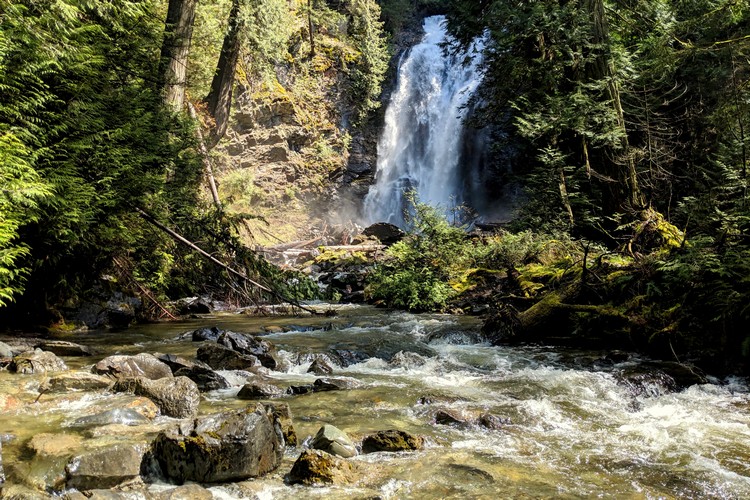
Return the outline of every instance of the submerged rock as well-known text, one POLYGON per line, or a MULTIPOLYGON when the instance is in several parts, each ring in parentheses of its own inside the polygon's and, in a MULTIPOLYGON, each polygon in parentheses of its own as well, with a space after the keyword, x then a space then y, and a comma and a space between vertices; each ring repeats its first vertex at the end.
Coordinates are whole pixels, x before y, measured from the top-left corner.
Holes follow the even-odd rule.
POLYGON ((362 444, 362 453, 387 452, 414 451, 422 449, 424 445, 424 438, 420 436, 416 436, 401 430, 392 429, 377 432, 364 438, 362 444))
POLYGON ((218 344, 222 345, 235 351, 247 355, 251 355, 257 358, 264 367, 271 369, 276 369, 278 364, 276 358, 276 347, 269 341, 257 338, 251 335, 228 331, 225 331, 217 340, 218 344))
POLYGON ((38 343, 33 347, 51 352, 59 356, 79 357, 86 356, 90 356, 93 354, 91 348, 75 343, 66 341, 54 340, 45 340, 38 343))
POLYGON ((141 353, 136 355, 114 355, 105 358, 94 365, 92 372, 118 379, 139 377, 154 380, 173 377, 172 372, 168 365, 160 361, 151 354, 145 353, 141 353))
POLYGON ((459 426, 468 425, 468 421, 459 413, 455 411, 446 409, 439 409, 435 414, 435 423, 442 425, 454 425, 459 426))
POLYGON ((162 492, 155 496, 155 500, 211 500, 215 497, 210 491, 197 484, 187 484, 162 492))
POLYGON ((175 377, 185 376, 195 382, 200 391, 210 391, 229 388, 231 385, 227 379, 210 368, 197 365, 181 368, 174 373, 175 377))
POLYGON ((249 400, 268 399, 278 397, 284 395, 285 393, 282 389, 270 384, 254 382, 249 382, 242 387, 237 395, 239 399, 249 400))
POLYGON ((224 331, 215 326, 208 328, 201 328, 196 330, 192 332, 191 337, 192 341, 196 342, 207 341, 217 341, 219 337, 224 331))
POLYGON ((310 447, 344 458, 349 458, 357 455, 357 451, 355 445, 350 439, 347 434, 334 426, 327 424, 320 428, 310 443, 310 447))
POLYGON ((160 433, 154 441, 153 452, 164 474, 170 479, 178 482, 193 481, 205 483, 235 481, 261 476, 277 468, 283 456, 284 442, 279 423, 273 413, 259 405, 254 408, 220 413, 195 419, 192 423, 174 431, 160 433))
POLYGON ((43 382, 40 387, 40 392, 49 392, 56 393, 72 391, 94 391, 108 388, 113 381, 107 377, 87 372, 71 372, 57 375, 50 378, 43 382))
POLYGON ((371 357, 369 355, 362 352, 343 349, 334 349, 329 352, 329 354, 333 360, 335 360, 338 365, 344 368, 365 361, 371 357))
POLYGON ((65 468, 67 479, 66 483, 67 487, 85 491, 86 490, 115 487, 121 484, 139 479, 141 471, 141 464, 148 446, 143 445, 126 444, 118 444, 107 448, 96 450, 77 456, 71 460, 65 468))
POLYGON ((212 343, 208 343, 199 348, 197 354, 197 359, 207 364, 214 370, 244 370, 259 366, 261 364, 255 356, 240 353, 233 350, 222 345, 212 343))
POLYGON ((56 434, 50 433, 40 433, 32 437, 29 441, 26 446, 30 450, 36 455, 52 457, 65 456, 71 456, 81 444, 83 439, 80 435, 63 433, 56 434))
POLYGON ((313 384, 309 384, 298 386, 290 386, 285 393, 293 395, 299 395, 311 393, 350 389, 360 385, 356 380, 343 378, 322 378, 320 379, 316 379, 313 384))
POLYGON ((64 361, 51 352, 44 351, 37 349, 36 350, 20 354, 14 358, 10 365, 10 371, 14 371, 23 374, 33 374, 53 372, 64 371, 68 369, 64 361))
POLYGON ((296 484, 315 485, 324 484, 345 484, 353 482, 356 470, 352 463, 323 451, 309 449, 303 451, 294 464, 288 476, 289 484, 296 484))
POLYGON ((94 415, 82 417, 75 420, 73 425, 77 427, 82 427, 101 426, 115 424, 134 426, 149 423, 150 419, 133 409, 129 408, 115 408, 94 415))
POLYGON ((113 386, 112 390, 116 392, 128 392, 140 396, 148 397, 158 406, 162 414, 177 418, 185 418, 194 415, 197 411, 200 400, 200 393, 196 383, 186 377, 180 377, 151 380, 144 378, 122 379, 117 381, 113 386))
POLYGON ((483 413, 477 420, 477 424, 482 427, 493 430, 497 430, 503 428, 503 427, 512 423, 510 419, 506 417, 501 417, 493 414, 487 413, 483 413))

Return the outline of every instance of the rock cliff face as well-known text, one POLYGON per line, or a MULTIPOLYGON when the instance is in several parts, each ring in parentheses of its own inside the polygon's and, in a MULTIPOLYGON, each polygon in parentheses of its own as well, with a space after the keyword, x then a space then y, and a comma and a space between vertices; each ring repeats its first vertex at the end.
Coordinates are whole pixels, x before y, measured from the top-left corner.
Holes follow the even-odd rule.
POLYGON ((357 29, 361 22, 356 15, 346 11, 342 5, 339 18, 317 33, 316 52, 312 58, 304 50, 291 47, 289 60, 274 63, 271 76, 248 77, 238 89, 228 132, 213 154, 220 195, 231 212, 250 214, 264 219, 249 219, 246 225, 248 240, 261 245, 313 238, 324 227, 357 219, 360 203, 373 179, 376 162, 377 142, 383 118, 383 111, 393 85, 398 57, 422 35, 418 18, 393 39, 388 72, 384 75, 362 65, 364 56, 358 45, 357 29), (385 88, 380 97, 381 106, 362 115, 362 103, 355 92, 360 83, 356 78, 364 78, 385 88))

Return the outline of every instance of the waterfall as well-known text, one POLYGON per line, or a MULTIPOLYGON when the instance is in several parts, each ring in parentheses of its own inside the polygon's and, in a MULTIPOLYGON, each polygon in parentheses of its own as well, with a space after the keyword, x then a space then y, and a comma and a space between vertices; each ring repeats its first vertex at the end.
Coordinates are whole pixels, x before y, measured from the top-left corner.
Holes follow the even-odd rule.
POLYGON ((425 18, 423 26, 425 34, 421 42, 412 48, 399 64, 397 85, 386 111, 384 129, 378 144, 378 155, 375 181, 364 201, 364 217, 368 222, 385 221, 404 227, 403 211, 407 206, 405 193, 411 190, 415 191, 419 201, 447 209, 469 200, 464 199, 464 183, 460 174, 461 158, 464 147, 464 119, 467 113, 467 104, 481 81, 481 41, 477 41, 466 53, 446 54, 441 45, 450 40, 443 15, 425 18))

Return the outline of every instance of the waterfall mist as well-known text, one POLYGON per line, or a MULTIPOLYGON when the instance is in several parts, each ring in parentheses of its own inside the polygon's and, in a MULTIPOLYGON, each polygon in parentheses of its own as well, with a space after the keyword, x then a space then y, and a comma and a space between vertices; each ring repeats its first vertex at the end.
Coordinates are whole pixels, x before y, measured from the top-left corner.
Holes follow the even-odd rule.
POLYGON ((423 39, 404 56, 399 64, 397 85, 385 114, 385 124, 378 146, 378 155, 375 181, 364 201, 363 219, 368 222, 385 221, 404 227, 404 210, 409 207, 406 193, 413 190, 420 201, 448 209, 463 202, 472 206, 472 197, 477 195, 478 187, 471 179, 473 173, 482 169, 487 134, 470 134, 465 130, 464 122, 469 110, 467 105, 481 83, 482 41, 477 39, 466 53, 448 54, 441 46, 449 40, 442 15, 425 18, 423 39), (462 169, 463 156, 471 151, 472 173, 462 169))

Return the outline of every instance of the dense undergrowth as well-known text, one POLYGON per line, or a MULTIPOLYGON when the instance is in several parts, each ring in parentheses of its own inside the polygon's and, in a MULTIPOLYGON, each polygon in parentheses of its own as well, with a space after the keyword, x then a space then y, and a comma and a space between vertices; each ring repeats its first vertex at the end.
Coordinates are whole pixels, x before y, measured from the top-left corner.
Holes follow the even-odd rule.
POLYGON ((467 232, 466 227, 452 225, 440 209, 417 203, 412 213, 412 230, 404 240, 391 246, 370 277, 367 292, 371 299, 384 305, 416 311, 470 312, 479 305, 491 306, 484 333, 497 343, 544 342, 608 349, 638 349, 666 359, 695 362, 714 373, 745 372, 750 351, 750 327, 748 253, 739 249, 720 249, 715 241, 703 237, 689 238, 653 210, 643 213, 641 222, 631 229, 631 240, 621 247, 611 248, 561 232, 501 231, 495 233, 467 232))

